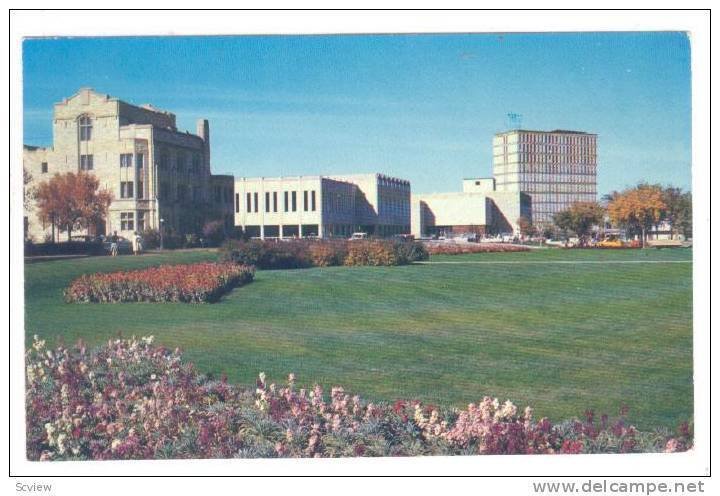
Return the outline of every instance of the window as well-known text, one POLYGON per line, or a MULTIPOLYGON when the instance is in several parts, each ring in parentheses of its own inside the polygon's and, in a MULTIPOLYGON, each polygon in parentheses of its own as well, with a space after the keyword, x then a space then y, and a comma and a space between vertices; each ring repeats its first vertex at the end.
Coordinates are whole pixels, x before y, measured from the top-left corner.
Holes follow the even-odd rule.
POLYGON ((237 192, 235 195, 235 212, 238 213, 239 213, 239 195, 237 192))
POLYGON ((308 191, 306 190, 304 191, 303 192, 303 209, 304 211, 308 211, 308 191))
POLYGON ((120 183, 120 197, 123 198, 132 198, 133 196, 133 189, 134 185, 133 182, 129 181, 124 181, 120 183))
POLYGON ((89 170, 93 170, 93 155, 80 155, 80 169, 85 171, 89 170))
POLYGON ((247 212, 251 212, 252 208, 251 203, 251 193, 247 193, 246 196, 246 210, 247 212))
MULTIPOLYGON (((140 199, 144 198, 144 185, 143 181, 138 181, 137 184, 137 198, 140 199)), ((138 223, 139 225, 139 221, 138 219, 138 223)))
POLYGON ((258 194, 256 191, 254 194, 254 212, 258 213, 258 194))
POLYGON ((140 233, 141 232, 145 230, 145 212, 140 210, 137 214, 137 229, 140 233))
POLYGON ((136 166, 139 170, 140 169, 144 167, 144 155, 139 153, 140 154, 136 154, 135 158, 136 162, 136 166))
POLYGON ((287 191, 285 191, 284 194, 284 211, 287 212, 289 211, 289 195, 287 191))
POLYGON ((312 191, 311 192, 311 209, 312 211, 316 211, 316 191, 314 190, 312 191))
POLYGON ((265 212, 270 212, 270 194, 271 193, 267 192, 265 194, 265 212))
POLYGON ((273 212, 277 212, 278 210, 278 196, 277 192, 273 192, 273 212))
POLYGON ((192 161, 192 171, 197 174, 200 170, 200 158, 198 155, 194 155, 192 161))
POLYGON ((176 159, 176 168, 178 172, 184 172, 185 168, 185 155, 182 153, 178 153, 176 159))
POLYGON ((84 116, 79 119, 79 127, 80 141, 87 141, 91 140, 92 134, 92 122, 89 116, 84 116))
POLYGON ((130 231, 134 230, 134 212, 121 212, 120 216, 121 222, 121 230, 126 231, 130 231))
POLYGON ((132 167, 132 160, 133 156, 130 152, 126 154, 121 154, 120 157, 120 167, 123 168, 127 168, 132 167))
POLYGON ((46 162, 42 162, 41 165, 41 173, 44 174, 48 172, 48 163, 46 162))
POLYGON ((297 193, 296 191, 292 191, 291 198, 292 196, 292 209, 290 209, 294 212, 297 211, 297 193))

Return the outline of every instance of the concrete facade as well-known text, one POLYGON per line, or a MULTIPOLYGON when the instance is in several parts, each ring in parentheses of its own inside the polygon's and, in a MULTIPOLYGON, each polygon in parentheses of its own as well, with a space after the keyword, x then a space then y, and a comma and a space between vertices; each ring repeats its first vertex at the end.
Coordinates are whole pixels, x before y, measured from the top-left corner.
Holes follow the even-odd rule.
MULTIPOLYGON (((208 120, 198 120, 196 134, 177 131, 175 115, 148 105, 136 106, 85 87, 75 95, 55 104, 53 119, 53 146, 49 148, 24 146, 23 167, 33 177, 28 187, 33 187, 57 174, 84 171, 95 175, 99 180, 101 189, 109 190, 114 197, 104 223, 88 230, 93 234, 116 232, 125 236, 150 228, 159 229, 161 219, 166 230, 171 229, 181 234, 198 232, 206 220, 223 219, 231 228, 233 203, 232 176, 212 176, 210 166, 210 137, 208 120), (221 188, 219 198, 214 192, 215 187, 221 188)), ((39 242, 50 237, 54 227, 38 218, 34 204, 26 209, 26 235, 39 242)))
POLYGON ((552 224, 554 215, 576 202, 589 202, 597 200, 597 135, 583 132, 558 130, 550 131, 514 130, 497 134, 493 138, 493 173, 497 191, 512 191, 526 193, 532 200, 532 221, 535 226, 541 227, 552 224))
MULTIPOLYGON (((437 193, 412 195, 412 234, 419 238, 434 235, 457 235, 467 233, 482 235, 518 231, 517 221, 522 215, 529 218, 531 208, 529 196, 518 192, 484 191, 484 187, 476 191, 472 191, 437 193)), ((470 181, 474 186, 474 180, 464 180, 464 183, 470 181)))
POLYGON ((410 185, 407 181, 379 174, 364 174, 345 176, 306 176, 263 178, 238 178, 235 182, 235 225, 241 227, 250 237, 347 237, 354 232, 360 231, 379 236, 407 233, 410 229, 410 185))

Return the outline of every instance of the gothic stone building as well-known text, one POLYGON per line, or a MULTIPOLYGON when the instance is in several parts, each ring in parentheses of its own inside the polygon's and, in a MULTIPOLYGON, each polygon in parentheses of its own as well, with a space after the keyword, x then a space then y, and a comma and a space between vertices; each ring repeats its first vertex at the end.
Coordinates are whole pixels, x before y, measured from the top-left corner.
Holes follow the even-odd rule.
MULTIPOLYGON (((209 125, 207 120, 198 120, 196 134, 177 130, 175 115, 148 105, 136 106, 84 87, 78 93, 54 105, 53 130, 53 145, 50 149, 25 145, 23 156, 23 168, 32 176, 28 187, 35 186, 57 174, 84 171, 97 175, 101 188, 111 191, 113 198, 107 217, 101 225, 90 227, 90 234, 107 234, 115 232, 126 237, 149 228, 159 229, 162 221, 162 228, 182 234, 199 232, 207 220, 223 220, 230 229, 233 223, 233 176, 211 174, 209 125)), ((34 205, 29 205, 25 213, 26 236, 37 242, 50 238, 54 227, 38 218, 34 205)))

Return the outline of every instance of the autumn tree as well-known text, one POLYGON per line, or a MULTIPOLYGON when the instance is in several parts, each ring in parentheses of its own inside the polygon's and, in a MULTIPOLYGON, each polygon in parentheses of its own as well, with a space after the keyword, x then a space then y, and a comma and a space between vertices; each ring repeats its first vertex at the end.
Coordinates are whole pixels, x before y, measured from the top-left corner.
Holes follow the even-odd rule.
POLYGON ((73 230, 83 229, 101 222, 106 216, 108 208, 112 200, 112 195, 107 191, 99 191, 99 181, 95 176, 84 172, 74 173, 70 172, 65 174, 56 174, 49 181, 41 183, 35 191, 38 214, 41 220, 68 231, 68 241, 70 241, 73 230))
POLYGON ((576 202, 566 209, 555 214, 554 219, 554 224, 560 229, 566 232, 571 230, 580 238, 581 244, 585 243, 594 226, 602 224, 606 210, 597 202, 576 202))
POLYGON ((619 192, 608 204, 608 213, 612 221, 617 224, 640 232, 642 246, 644 247, 648 230, 659 223, 663 218, 667 210, 663 190, 659 185, 639 184, 638 186, 619 192))

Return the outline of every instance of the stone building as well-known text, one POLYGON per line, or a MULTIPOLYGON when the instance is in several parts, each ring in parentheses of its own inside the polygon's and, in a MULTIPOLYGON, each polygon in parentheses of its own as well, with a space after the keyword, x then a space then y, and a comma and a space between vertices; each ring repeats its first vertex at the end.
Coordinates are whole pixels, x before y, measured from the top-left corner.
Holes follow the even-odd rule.
MULTIPOLYGON (((228 228, 232 227, 233 177, 211 175, 209 124, 207 120, 198 120, 196 134, 177 130, 175 114, 147 105, 137 106, 83 87, 78 93, 54 105, 53 144, 49 149, 25 145, 22 165, 32 178, 28 187, 33 187, 56 174, 83 171, 97 175, 101 188, 110 191, 113 197, 106 219, 99 225, 89 227, 88 234, 108 234, 114 232, 126 236, 149 228, 171 230, 180 234, 199 232, 207 220, 223 220, 228 228)), ((48 239, 57 228, 39 218, 33 205, 29 205, 25 213, 26 236, 38 242, 48 239)))
POLYGON ((235 183, 235 224, 243 229, 250 237, 348 237, 354 232, 362 232, 379 236, 408 233, 410 229, 410 182, 380 174, 360 174, 344 176, 306 176, 263 178, 238 178, 235 183))

